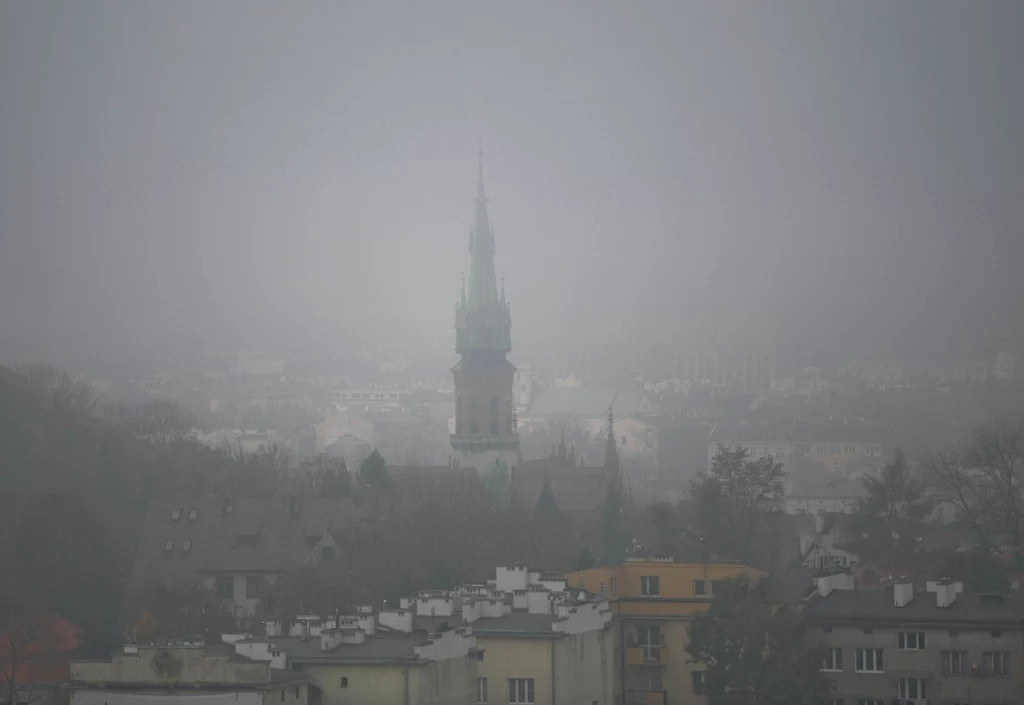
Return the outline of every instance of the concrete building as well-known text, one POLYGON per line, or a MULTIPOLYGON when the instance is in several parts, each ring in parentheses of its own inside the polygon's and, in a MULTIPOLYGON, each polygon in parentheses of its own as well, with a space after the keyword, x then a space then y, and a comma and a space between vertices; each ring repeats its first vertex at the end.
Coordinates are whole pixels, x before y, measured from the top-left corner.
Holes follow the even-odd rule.
POLYGON ((205 646, 201 643, 158 646, 127 645, 122 653, 114 654, 111 659, 72 661, 70 665, 70 705, 305 705, 310 701, 307 677, 302 673, 271 668, 269 664, 238 655, 233 648, 226 645, 205 646))
POLYGON ((715 560, 678 562, 670 555, 640 554, 628 557, 621 565, 587 570, 579 574, 580 585, 587 589, 607 596, 621 632, 621 645, 616 658, 616 701, 628 705, 686 705, 704 703, 702 666, 690 663, 686 650, 688 625, 694 615, 707 609, 720 581, 744 575, 755 582, 767 576, 765 571, 738 562, 715 560))
POLYGON ((804 611, 811 628, 830 647, 823 668, 835 683, 834 699, 847 703, 951 704, 962 703, 1018 705, 1024 701, 1024 600, 1018 595, 963 592, 962 583, 947 580, 929 581, 924 592, 915 592, 914 584, 904 578, 881 590, 856 590, 853 576, 847 573, 818 575, 818 596, 804 611))
POLYGON ((334 560, 340 550, 336 537, 355 526, 363 519, 374 518, 377 508, 365 503, 359 507, 350 499, 326 499, 295 496, 263 499, 220 497, 156 499, 149 507, 138 547, 130 588, 131 593, 140 594, 158 586, 174 587, 201 586, 233 614, 240 617, 254 615, 268 583, 304 565, 334 560))
POLYGON ((464 625, 471 629, 481 650, 477 667, 476 703, 529 703, 539 705, 612 705, 616 702, 614 687, 614 655, 619 641, 607 599, 570 586, 562 575, 545 575, 517 564, 497 567, 496 578, 485 585, 468 585, 451 592, 427 592, 405 601, 416 610, 416 627, 429 627, 440 623, 464 625))
POLYGON ((377 613, 369 606, 356 606, 352 614, 308 615, 266 621, 264 635, 225 635, 240 655, 307 675, 326 705, 403 703, 417 705, 488 703, 526 703, 542 705, 614 705, 613 662, 619 640, 607 599, 568 586, 563 575, 542 575, 521 565, 497 567, 495 579, 479 585, 463 585, 450 590, 426 590, 400 600, 398 605, 389 609, 386 602, 377 613))
POLYGON ((315 615, 299 615, 291 620, 268 620, 264 636, 234 635, 225 636, 239 654, 270 663, 271 669, 302 673, 318 689, 324 705, 468 705, 475 699, 477 652, 472 632, 466 628, 443 629, 431 632, 417 632, 412 627, 412 612, 408 610, 383 610, 375 614, 371 608, 364 606, 351 615, 333 615, 326 618, 315 615))

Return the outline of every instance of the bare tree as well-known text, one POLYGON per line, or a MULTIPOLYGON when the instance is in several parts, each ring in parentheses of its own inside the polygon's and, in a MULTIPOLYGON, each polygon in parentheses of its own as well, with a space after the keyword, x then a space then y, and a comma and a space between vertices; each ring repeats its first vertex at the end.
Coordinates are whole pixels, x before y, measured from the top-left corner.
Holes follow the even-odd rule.
POLYGON ((1001 427, 992 429, 980 429, 974 433, 971 443, 963 449, 950 448, 927 455, 924 460, 928 479, 937 500, 952 506, 956 514, 956 521, 971 529, 982 546, 988 549, 1004 546, 1018 553, 1024 548, 1024 430, 1001 427))
POLYGON ((0 634, 0 705, 19 705, 27 703, 41 703, 49 698, 52 689, 59 677, 49 678, 47 674, 52 673, 62 657, 61 650, 61 637, 54 627, 52 619, 43 614, 30 611, 21 611, 8 614, 0 634))

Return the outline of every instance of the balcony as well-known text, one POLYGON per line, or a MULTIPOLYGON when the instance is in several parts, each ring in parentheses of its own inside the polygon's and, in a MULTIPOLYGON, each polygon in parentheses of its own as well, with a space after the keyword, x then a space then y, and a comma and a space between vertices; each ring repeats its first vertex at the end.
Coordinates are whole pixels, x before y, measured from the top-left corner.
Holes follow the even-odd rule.
POLYGON ((664 665, 668 659, 668 652, 667 647, 659 645, 660 646, 632 646, 626 648, 626 665, 664 665))
POLYGON ((665 705, 667 698, 667 693, 663 690, 626 690, 626 705, 665 705))

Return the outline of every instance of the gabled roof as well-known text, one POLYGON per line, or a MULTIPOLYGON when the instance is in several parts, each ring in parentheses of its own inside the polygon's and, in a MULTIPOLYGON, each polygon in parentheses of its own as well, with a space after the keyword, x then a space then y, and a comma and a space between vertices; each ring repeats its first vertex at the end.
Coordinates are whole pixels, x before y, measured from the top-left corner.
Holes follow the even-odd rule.
POLYGON ((167 584, 195 582, 201 573, 225 571, 287 572, 301 565, 311 552, 306 537, 322 535, 329 531, 342 533, 371 515, 372 507, 355 505, 351 499, 291 498, 252 499, 246 498, 205 497, 201 498, 166 498, 153 501, 149 506, 138 548, 131 584, 133 590, 155 583, 167 584), (175 509, 181 511, 177 520, 171 518, 175 509), (196 519, 189 520, 192 510, 196 510, 196 519), (165 550, 168 542, 173 542, 171 550, 165 550), (185 551, 185 541, 191 542, 185 551))

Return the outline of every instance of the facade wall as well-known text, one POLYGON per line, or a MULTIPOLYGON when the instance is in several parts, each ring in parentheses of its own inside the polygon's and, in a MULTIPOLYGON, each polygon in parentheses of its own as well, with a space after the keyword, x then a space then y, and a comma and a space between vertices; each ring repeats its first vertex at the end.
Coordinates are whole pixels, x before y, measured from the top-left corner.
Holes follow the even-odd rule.
POLYGON ((85 689, 72 692, 69 705, 265 705, 272 705, 279 693, 267 694, 274 696, 263 701, 264 692, 256 691, 223 691, 200 693, 185 691, 148 692, 85 689))
POLYGON ((476 702, 477 661, 468 657, 460 657, 431 662, 425 666, 413 669, 410 674, 410 705, 467 705, 476 702))
POLYGON ((1014 705, 1024 702, 1024 630, 999 630, 1001 636, 993 637, 991 629, 971 629, 949 624, 939 628, 915 626, 873 625, 871 634, 865 633, 864 626, 833 626, 831 632, 822 631, 820 626, 815 628, 827 644, 842 649, 842 672, 829 673, 836 686, 835 696, 849 702, 873 698, 890 702, 898 696, 898 679, 902 677, 925 678, 928 703, 966 702, 1014 705), (942 675, 942 651, 966 651, 968 664, 981 666, 983 651, 1010 651, 1010 677, 975 675, 942 675), (883 673, 856 673, 855 668, 855 648, 877 648, 883 650, 883 673), (921 650, 902 650, 898 648, 898 631, 925 632, 926 649, 921 650))
POLYGON ((414 702, 406 699, 406 672, 410 667, 398 665, 333 665, 301 664, 301 671, 309 676, 311 683, 322 691, 322 705, 392 705, 414 702), (342 687, 342 678, 347 678, 346 687, 342 687))
POLYGON ((484 660, 477 663, 477 677, 486 678, 488 682, 488 703, 508 703, 507 678, 534 678, 535 705, 554 705, 552 699, 552 650, 554 646, 554 640, 549 638, 493 638, 477 633, 478 647, 485 649, 484 660))
MULTIPOLYGON (((595 702, 601 705, 612 705, 615 701, 614 680, 616 648, 618 644, 619 634, 617 626, 604 629, 594 630, 560 638, 554 641, 555 687, 555 701, 560 705, 590 705, 595 702)), ((504 702, 493 698, 490 702, 504 702)))

